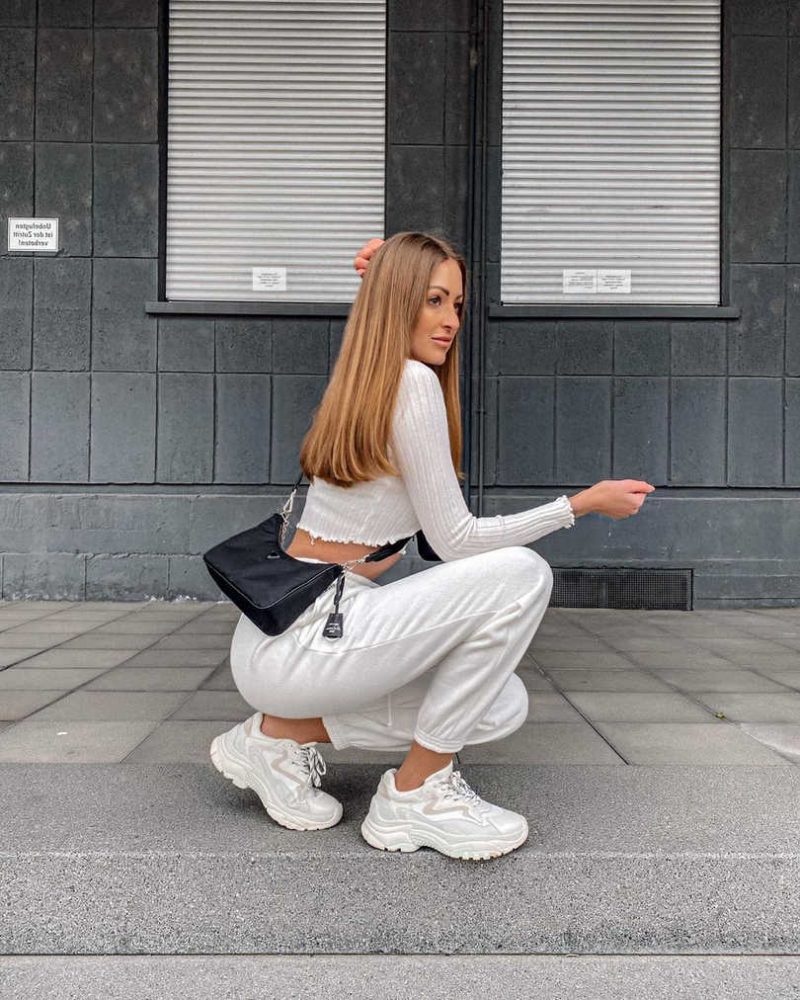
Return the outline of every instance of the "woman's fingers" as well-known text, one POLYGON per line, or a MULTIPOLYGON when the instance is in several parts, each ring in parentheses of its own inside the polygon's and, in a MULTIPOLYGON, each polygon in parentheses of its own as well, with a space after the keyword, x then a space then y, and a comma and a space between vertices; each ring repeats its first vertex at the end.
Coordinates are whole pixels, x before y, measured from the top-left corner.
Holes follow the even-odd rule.
POLYGON ((370 259, 377 249, 383 244, 384 240, 380 238, 372 238, 363 245, 356 255, 354 261, 354 267, 359 276, 363 277, 370 259))
POLYGON ((655 489, 655 487, 648 483, 643 481, 633 480, 622 480, 621 484, 627 492, 646 494, 652 493, 655 489))

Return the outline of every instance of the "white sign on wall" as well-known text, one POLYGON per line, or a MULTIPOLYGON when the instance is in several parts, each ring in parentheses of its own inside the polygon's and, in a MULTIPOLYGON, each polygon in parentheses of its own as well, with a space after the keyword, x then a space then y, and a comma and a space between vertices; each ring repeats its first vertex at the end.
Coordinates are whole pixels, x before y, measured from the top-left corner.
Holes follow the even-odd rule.
POLYGON ((597 290, 597 271, 594 269, 563 269, 562 276, 564 294, 595 294, 597 290))
POLYGON ((41 251, 55 251, 59 250, 58 237, 59 220, 51 218, 34 218, 20 219, 8 218, 8 250, 32 252, 41 251))
POLYGON ((287 290, 287 271, 285 267, 266 267, 262 268, 252 268, 252 287, 254 291, 274 292, 287 290))
POLYGON ((620 295, 631 294, 631 271, 627 269, 562 269, 562 286, 563 294, 571 294, 592 295, 596 294, 609 295, 620 295))
POLYGON ((628 269, 598 269, 597 276, 597 290, 599 294, 631 294, 631 271, 628 269))

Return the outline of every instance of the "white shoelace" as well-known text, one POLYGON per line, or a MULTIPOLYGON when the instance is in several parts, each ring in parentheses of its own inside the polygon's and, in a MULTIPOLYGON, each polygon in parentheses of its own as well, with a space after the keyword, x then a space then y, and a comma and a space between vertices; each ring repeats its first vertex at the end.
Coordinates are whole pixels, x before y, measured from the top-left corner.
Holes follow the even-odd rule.
POLYGON ((290 748, 290 760, 299 767, 304 773, 307 783, 317 788, 321 787, 321 780, 327 770, 325 761, 314 745, 297 745, 290 748))
POLYGON ((474 805, 482 803, 483 801, 475 790, 468 784, 459 771, 453 771, 447 779, 443 779, 441 783, 443 791, 443 797, 468 802, 474 805))

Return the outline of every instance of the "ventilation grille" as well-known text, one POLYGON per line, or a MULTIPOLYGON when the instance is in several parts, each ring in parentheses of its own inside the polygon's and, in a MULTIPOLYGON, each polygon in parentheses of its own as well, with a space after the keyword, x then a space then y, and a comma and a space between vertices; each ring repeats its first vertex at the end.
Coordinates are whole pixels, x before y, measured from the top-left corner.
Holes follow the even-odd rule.
POLYGON ((552 607, 571 608, 592 608, 650 610, 692 610, 692 570, 581 568, 553 568, 554 584, 550 603, 552 607))

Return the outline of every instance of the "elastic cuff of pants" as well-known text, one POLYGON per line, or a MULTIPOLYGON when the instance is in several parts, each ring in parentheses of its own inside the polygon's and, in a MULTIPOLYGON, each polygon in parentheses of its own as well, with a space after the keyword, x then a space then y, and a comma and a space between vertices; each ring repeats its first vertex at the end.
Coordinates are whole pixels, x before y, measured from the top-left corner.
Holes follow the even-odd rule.
POLYGON ((459 752, 464 746, 463 741, 454 741, 438 740, 423 733, 417 730, 414 735, 414 741, 425 748, 434 752, 444 754, 450 754, 459 752))
POLYGON ((322 716, 322 722, 330 738, 331 743, 334 749, 339 750, 348 747, 350 744, 344 735, 343 731, 335 717, 329 716, 322 716))

